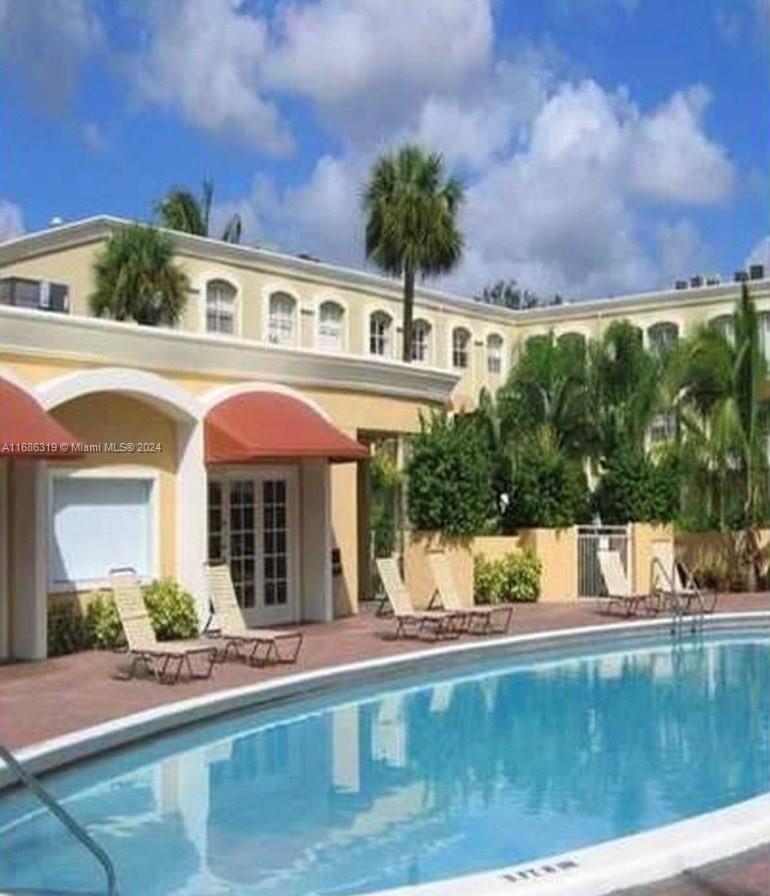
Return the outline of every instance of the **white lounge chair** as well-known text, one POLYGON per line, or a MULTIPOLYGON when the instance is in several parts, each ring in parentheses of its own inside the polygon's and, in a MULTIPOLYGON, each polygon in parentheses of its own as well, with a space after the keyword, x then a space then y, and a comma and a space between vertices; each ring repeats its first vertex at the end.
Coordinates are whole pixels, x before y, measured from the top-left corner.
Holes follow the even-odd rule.
POLYGON ((692 574, 682 561, 676 561, 673 543, 669 540, 653 542, 653 572, 657 579, 657 584, 667 606, 676 601, 685 613, 695 611, 701 613, 712 613, 716 610, 719 594, 714 590, 706 594, 697 584, 692 574))
POLYGON ((294 663, 297 659, 303 643, 303 633, 293 630, 251 628, 247 626, 236 596, 229 567, 225 564, 205 564, 208 596, 219 627, 216 635, 225 641, 224 659, 232 652, 252 664, 264 665, 272 659, 281 663, 294 663), (279 648, 281 642, 295 642, 284 654, 279 648))
POLYGON ((442 637, 458 637, 462 621, 462 614, 445 610, 414 610, 411 596, 401 577, 395 557, 376 559, 376 565, 387 599, 391 606, 396 623, 396 637, 413 635, 420 637, 427 632, 432 632, 434 639, 442 637))
POLYGON ((111 570, 110 582, 118 615, 126 637, 131 664, 125 678, 134 678, 138 664, 142 664, 153 674, 159 683, 177 683, 185 666, 191 678, 210 678, 218 653, 217 646, 206 640, 158 641, 143 598, 139 581, 134 570, 111 570), (208 661, 207 671, 202 674, 194 672, 190 658, 196 655, 205 655, 208 661))
POLYGON ((457 590, 447 557, 443 552, 431 552, 428 556, 430 566, 436 588, 429 606, 432 607, 437 601, 443 609, 463 614, 465 622, 465 630, 473 634, 503 634, 508 632, 514 608, 512 604, 503 604, 484 606, 477 605, 470 608, 465 607, 457 590))
POLYGON ((646 610, 649 595, 645 593, 633 593, 628 577, 624 569, 620 555, 617 551, 599 549, 597 555, 600 569, 608 594, 608 600, 606 608, 609 612, 615 605, 622 606, 628 616, 635 614, 643 606, 646 610))

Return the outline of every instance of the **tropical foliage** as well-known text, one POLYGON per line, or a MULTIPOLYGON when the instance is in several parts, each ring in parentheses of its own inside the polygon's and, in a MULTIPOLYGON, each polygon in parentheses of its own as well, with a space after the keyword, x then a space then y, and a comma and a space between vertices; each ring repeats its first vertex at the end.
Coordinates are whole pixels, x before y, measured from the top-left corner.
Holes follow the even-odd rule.
POLYGON ((438 531, 455 536, 469 536, 481 532, 495 512, 492 487, 492 467, 480 430, 472 421, 461 416, 453 419, 436 413, 428 420, 422 420, 421 432, 412 439, 410 455, 406 470, 409 484, 407 495, 408 512, 413 528, 426 531, 438 531))
POLYGON ((95 289, 89 299, 94 315, 122 321, 132 320, 139 324, 172 326, 179 320, 187 300, 189 285, 187 276, 174 260, 172 242, 168 236, 151 227, 138 224, 120 226, 109 239, 94 263, 95 289))
POLYGON ((504 280, 502 279, 486 285, 480 294, 474 296, 474 301, 515 310, 528 309, 538 307, 562 304, 563 298, 557 293, 550 297, 545 298, 528 289, 522 289, 515 279, 504 280))
POLYGON ((364 190, 363 207, 366 216, 365 247, 367 256, 386 274, 403 278, 403 361, 412 361, 412 332, 414 297, 416 278, 447 273, 458 263, 463 246, 463 238, 457 226, 457 213, 464 197, 463 187, 456 178, 446 177, 441 156, 435 153, 426 153, 418 145, 408 144, 394 153, 386 153, 375 162, 364 190))
POLYGON ((474 593, 478 602, 488 604, 495 604, 509 602, 535 602, 540 594, 540 579, 542 571, 542 563, 532 551, 526 550, 517 553, 512 553, 496 560, 488 560, 482 555, 477 555, 474 560, 474 593))
MULTIPOLYGON (((214 187, 212 181, 204 180, 200 196, 196 196, 192 191, 186 188, 174 187, 155 206, 158 223, 165 228, 195 235, 211 237, 211 212, 213 204, 214 187)), ((242 235, 242 221, 240 215, 235 212, 227 221, 219 238, 224 242, 239 243, 242 235)))

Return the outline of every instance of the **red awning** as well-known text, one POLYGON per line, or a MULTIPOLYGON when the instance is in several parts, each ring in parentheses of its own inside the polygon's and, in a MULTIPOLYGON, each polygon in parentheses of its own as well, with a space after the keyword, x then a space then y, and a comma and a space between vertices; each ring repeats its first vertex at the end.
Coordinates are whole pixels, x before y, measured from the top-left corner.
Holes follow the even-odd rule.
POLYGON ((64 460, 82 456, 78 449, 78 440, 45 410, 34 397, 7 380, 0 378, 0 458, 29 458, 45 460, 59 459, 64 460))
POLYGON ((364 459, 368 456, 368 449, 343 433, 312 407, 297 398, 277 392, 257 391, 242 394, 226 399, 210 410, 205 420, 205 446, 206 462, 212 464, 233 464, 307 458, 323 458, 336 462, 364 459))

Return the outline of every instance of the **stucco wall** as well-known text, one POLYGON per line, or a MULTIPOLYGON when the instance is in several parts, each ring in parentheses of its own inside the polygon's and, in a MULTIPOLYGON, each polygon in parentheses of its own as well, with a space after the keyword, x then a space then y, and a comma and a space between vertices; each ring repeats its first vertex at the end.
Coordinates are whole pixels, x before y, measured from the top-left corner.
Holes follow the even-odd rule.
POLYGON ((431 571, 428 557, 430 552, 441 551, 447 555, 455 586, 464 606, 473 606, 473 554, 470 540, 446 538, 436 533, 412 532, 405 546, 404 565, 405 583, 410 592, 415 608, 424 608, 428 606, 436 590, 435 582, 431 571))

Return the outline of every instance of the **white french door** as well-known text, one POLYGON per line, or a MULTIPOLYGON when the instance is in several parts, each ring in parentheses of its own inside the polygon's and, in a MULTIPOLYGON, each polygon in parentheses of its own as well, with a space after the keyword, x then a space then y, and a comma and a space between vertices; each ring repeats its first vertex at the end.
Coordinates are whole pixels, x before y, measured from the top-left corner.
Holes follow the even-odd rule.
POLYGON ((289 468, 267 468, 258 471, 242 470, 208 475, 208 552, 210 562, 225 562, 229 565, 237 597, 247 621, 251 625, 274 624, 297 621, 299 617, 297 591, 298 527, 296 470, 289 468))

